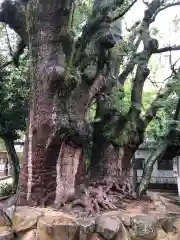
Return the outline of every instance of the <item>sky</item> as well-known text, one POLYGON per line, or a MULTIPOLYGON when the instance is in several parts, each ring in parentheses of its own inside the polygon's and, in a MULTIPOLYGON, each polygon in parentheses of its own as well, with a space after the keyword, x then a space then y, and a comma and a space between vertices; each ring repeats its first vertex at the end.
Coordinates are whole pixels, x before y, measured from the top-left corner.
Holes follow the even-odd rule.
MULTIPOLYGON (((172 23, 173 19, 177 16, 180 20, 180 6, 176 6, 176 7, 169 8, 159 13, 155 21, 151 26, 152 27, 156 27, 159 31, 158 37, 157 38, 159 42, 159 47, 162 47, 170 45, 175 45, 175 44, 179 45, 180 33, 180 24, 178 30, 178 32, 174 32, 174 26, 172 23)), ((169 60, 169 52, 166 53, 154 55, 151 59, 152 64, 154 61, 154 64, 157 69, 156 77, 155 81, 160 82, 164 79, 170 75, 169 60)), ((133 7, 126 15, 125 20, 127 24, 128 27, 130 27, 138 20, 142 20, 144 12, 146 8, 146 7, 142 0, 138 0, 136 4, 133 7)), ((179 57, 180 59, 180 51, 175 51, 177 52, 172 52, 172 62, 175 62, 179 57)), ((153 87, 151 83, 147 81, 145 86, 146 88, 151 87, 153 87)))

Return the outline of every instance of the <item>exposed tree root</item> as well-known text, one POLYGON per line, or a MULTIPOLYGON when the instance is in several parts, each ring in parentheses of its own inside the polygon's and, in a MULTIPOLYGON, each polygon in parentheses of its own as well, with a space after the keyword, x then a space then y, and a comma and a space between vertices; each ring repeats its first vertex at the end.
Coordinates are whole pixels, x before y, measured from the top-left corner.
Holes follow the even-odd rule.
POLYGON ((99 214, 101 210, 101 209, 106 210, 112 209, 116 209, 116 207, 113 202, 113 197, 108 196, 101 186, 99 186, 99 187, 95 189, 96 188, 89 187, 87 190, 86 194, 79 199, 77 199, 72 202, 72 206, 73 208, 80 205, 81 206, 84 208, 87 214, 91 214, 94 215, 95 213, 99 214))
POLYGON ((120 208, 124 208, 123 204, 123 200, 127 199, 128 198, 132 199, 135 198, 130 184, 128 180, 123 182, 115 180, 113 181, 114 180, 109 181, 105 180, 106 181, 92 182, 90 183, 87 188, 82 189, 77 191, 73 198, 69 199, 66 203, 71 203, 72 210, 81 207, 83 208, 87 215, 93 215, 98 214, 103 211, 111 210, 115 210, 120 208))

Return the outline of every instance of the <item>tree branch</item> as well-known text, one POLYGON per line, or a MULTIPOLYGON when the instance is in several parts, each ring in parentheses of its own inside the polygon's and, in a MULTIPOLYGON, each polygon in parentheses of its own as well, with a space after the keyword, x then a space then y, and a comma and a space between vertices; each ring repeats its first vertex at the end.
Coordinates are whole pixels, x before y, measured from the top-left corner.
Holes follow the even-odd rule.
POLYGON ((9 49, 10 56, 13 57, 13 53, 10 41, 7 29, 6 25, 4 24, 6 34, 8 47, 9 49))
MULTIPOLYGON (((136 52, 139 45, 142 39, 143 39, 144 46, 150 44, 148 43, 150 36, 148 32, 149 26, 151 22, 151 19, 155 11, 160 7, 161 1, 159 0, 154 0, 150 5, 149 3, 148 9, 144 12, 144 16, 138 32, 140 33, 140 35, 135 45, 135 49, 134 52, 136 52)), ((118 79, 121 85, 123 85, 127 77, 134 68, 134 67, 137 63, 137 59, 142 57, 140 56, 145 54, 143 50, 143 52, 135 55, 134 53, 132 57, 131 57, 124 70, 119 76, 118 79)), ((153 48, 155 49, 152 48, 154 46, 150 45, 146 47, 151 47, 151 52, 154 53, 155 50, 157 50, 157 47, 153 48)), ((137 32, 136 30, 135 34, 137 32)), ((150 40, 152 40, 151 38, 150 40)), ((138 24, 139 26, 139 23, 138 24)))
POLYGON ((156 16, 157 18, 158 13, 160 13, 162 11, 171 7, 178 6, 180 6, 180 2, 175 2, 177 3, 172 3, 165 6, 156 11, 156 12, 153 17, 152 21, 155 21, 156 16))
POLYGON ((26 31, 25 16, 20 4, 17 1, 13 2, 9 0, 5 0, 1 5, 0 16, 0 22, 2 22, 8 25, 12 29, 20 36, 21 40, 21 41, 17 48, 17 52, 14 54, 13 61, 17 67, 18 65, 19 57, 23 52, 28 42, 28 35, 26 31))
POLYGON ((133 85, 131 95, 131 111, 136 114, 136 118, 140 116, 141 110, 142 94, 145 81, 150 71, 148 67, 148 63, 151 56, 153 52, 153 48, 154 49, 158 48, 158 44, 157 40, 153 39, 150 37, 147 42, 147 40, 144 41, 144 50, 142 53, 142 58, 139 59, 139 63, 137 67, 136 74, 136 75, 133 81, 133 85), (148 41, 148 46, 147 44, 148 41))
POLYGON ((171 70, 174 75, 177 75, 177 73, 175 69, 175 64, 177 63, 172 64, 172 55, 170 50, 169 57, 169 62, 171 70))
POLYGON ((77 40, 76 45, 76 49, 74 59, 73 61, 75 66, 79 65, 79 63, 81 59, 81 55, 83 55, 85 49, 87 45, 87 44, 91 42, 92 38, 99 28, 100 24, 103 23, 106 25, 110 25, 111 21, 107 16, 109 12, 109 11, 114 10, 114 6, 119 7, 124 3, 124 0, 112 0, 114 1, 110 1, 110 3, 104 5, 100 4, 100 6, 97 4, 99 4, 98 1, 94 1, 92 14, 87 23, 83 28, 81 37, 77 40))
POLYGON ((100 94, 101 89, 104 87, 105 83, 105 78, 103 74, 103 73, 100 72, 95 79, 88 93, 88 99, 86 107, 87 108, 89 107, 95 97, 99 94, 100 94))
POLYGON ((145 80, 149 74, 148 63, 150 58, 154 51, 158 49, 158 41, 150 36, 149 29, 149 27, 153 13, 160 5, 160 1, 156 0, 154 0, 149 6, 147 10, 145 11, 143 20, 141 26, 141 36, 143 43, 144 47, 143 51, 140 56, 136 72, 136 75, 133 81, 133 85, 131 93, 131 106, 130 111, 132 115, 133 113, 133 118, 139 118, 141 112, 142 94, 145 80))
POLYGON ((12 59, 11 61, 9 61, 0 66, 0 70, 1 70, 9 65, 13 63, 12 59))
POLYGON ((144 0, 141 1, 148 7, 149 5, 149 3, 144 0))
POLYGON ((138 0, 134 0, 124 11, 114 18, 109 21, 111 22, 116 21, 118 19, 123 17, 134 5, 137 1, 138 0))
MULTIPOLYGON (((132 54, 132 55, 125 68, 121 74, 119 74, 118 79, 119 83, 123 86, 128 76, 133 70, 137 62, 137 59, 140 58, 140 57, 142 53, 138 53, 140 54, 132 54)), ((138 47, 139 47, 139 45, 141 41, 141 35, 137 40, 134 46, 133 52, 136 52, 138 47)))
POLYGON ((180 50, 180 45, 176 45, 178 46, 172 46, 156 49, 158 50, 154 51, 155 55, 157 53, 161 53, 169 51, 175 51, 180 50))

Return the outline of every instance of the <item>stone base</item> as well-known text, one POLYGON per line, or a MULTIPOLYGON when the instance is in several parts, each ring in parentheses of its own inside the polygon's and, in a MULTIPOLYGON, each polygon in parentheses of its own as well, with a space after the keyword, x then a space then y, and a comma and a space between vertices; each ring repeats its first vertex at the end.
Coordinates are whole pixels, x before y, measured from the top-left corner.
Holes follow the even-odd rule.
POLYGON ((180 240, 180 219, 166 215, 168 214, 155 214, 155 212, 148 214, 139 213, 138 215, 133 214, 123 211, 116 211, 106 212, 95 218, 77 218, 65 213, 48 208, 17 207, 12 219, 13 224, 12 228, 5 226, 0 226, 0 240, 9 240, 13 239, 26 240, 180 240))

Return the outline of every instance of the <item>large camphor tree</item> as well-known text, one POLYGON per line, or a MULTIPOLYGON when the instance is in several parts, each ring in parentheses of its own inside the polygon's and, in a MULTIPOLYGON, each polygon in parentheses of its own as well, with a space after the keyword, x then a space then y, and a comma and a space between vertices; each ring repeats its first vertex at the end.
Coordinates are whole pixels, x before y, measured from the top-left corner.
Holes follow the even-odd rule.
POLYGON ((167 97, 168 88, 163 94, 159 93, 145 114, 141 114, 142 106, 142 95, 144 84, 150 72, 148 65, 150 59, 153 54, 169 51, 179 50, 180 46, 170 46, 163 48, 159 48, 158 40, 151 37, 150 26, 155 20, 159 12, 170 7, 179 5, 178 1, 153 0, 146 4, 146 8, 143 19, 132 26, 127 39, 123 39, 121 24, 122 18, 126 13, 137 1, 116 0, 103 1, 97 0, 92 1, 92 9, 83 26, 79 37, 73 31, 74 15, 78 1, 68 0, 32 0, 15 3, 8 0, 3 2, 0 14, 0 21, 6 23, 20 35, 21 39, 17 53, 14 57, 14 62, 18 67, 18 57, 23 51, 26 44, 29 48, 31 96, 28 127, 24 149, 24 155, 20 173, 19 190, 19 205, 42 206, 53 204, 60 206, 66 202, 71 201, 73 207, 81 205, 89 212, 112 208, 119 205, 123 196, 134 196, 129 174, 132 164, 131 160, 136 150, 143 141, 145 129, 156 114, 160 106, 157 104, 158 100, 167 97), (119 100, 123 100, 123 88, 131 72, 135 73, 131 81, 132 87, 129 108, 122 112, 111 99, 116 96, 119 100), (88 176, 85 177, 84 164, 86 151, 90 152, 90 162, 88 176), (89 115, 93 105, 96 111, 93 120, 89 115), (82 182, 86 184, 84 189, 75 187, 82 182), (142 42, 144 48, 139 53, 138 49, 142 42))

